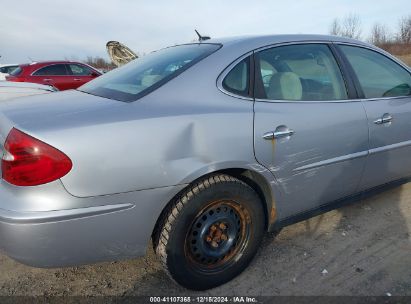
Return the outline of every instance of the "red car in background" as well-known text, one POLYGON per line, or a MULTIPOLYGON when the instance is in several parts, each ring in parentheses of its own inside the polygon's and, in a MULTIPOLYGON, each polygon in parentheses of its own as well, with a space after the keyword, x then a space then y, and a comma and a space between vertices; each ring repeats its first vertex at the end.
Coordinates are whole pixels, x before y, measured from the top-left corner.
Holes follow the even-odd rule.
POLYGON ((28 82, 51 85, 60 90, 75 89, 93 79, 103 74, 90 66, 79 62, 63 61, 49 61, 47 62, 37 62, 19 65, 9 76, 5 76, 7 81, 22 82, 28 82))

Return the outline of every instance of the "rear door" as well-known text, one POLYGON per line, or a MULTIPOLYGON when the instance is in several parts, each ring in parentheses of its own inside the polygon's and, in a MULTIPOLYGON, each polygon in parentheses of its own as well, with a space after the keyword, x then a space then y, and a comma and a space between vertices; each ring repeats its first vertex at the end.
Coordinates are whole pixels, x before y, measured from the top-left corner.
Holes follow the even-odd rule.
POLYGON ((97 75, 98 77, 97 73, 88 67, 84 65, 78 64, 68 64, 67 66, 70 74, 72 77, 73 84, 73 88, 77 88, 82 85, 90 81, 96 77, 97 75))
POLYGON ((405 177, 411 176, 411 76, 408 70, 382 53, 362 47, 349 45, 340 45, 339 48, 355 73, 358 90, 363 98, 363 104, 366 110, 370 134, 370 147, 361 188, 366 189, 405 177))
POLYGON ((66 90, 72 88, 72 79, 68 76, 68 72, 65 64, 51 64, 34 71, 28 79, 31 83, 32 82, 48 85, 51 85, 55 87, 60 90, 66 90))
POLYGON ((302 212, 317 208, 332 201, 351 195, 357 191, 368 151, 368 130, 365 112, 360 100, 356 100, 347 77, 345 81, 330 46, 322 43, 292 44, 265 49, 255 54, 255 90, 256 100, 254 108, 255 114, 254 142, 256 159, 274 174, 281 192, 281 203, 276 197, 279 219, 283 219, 302 212))

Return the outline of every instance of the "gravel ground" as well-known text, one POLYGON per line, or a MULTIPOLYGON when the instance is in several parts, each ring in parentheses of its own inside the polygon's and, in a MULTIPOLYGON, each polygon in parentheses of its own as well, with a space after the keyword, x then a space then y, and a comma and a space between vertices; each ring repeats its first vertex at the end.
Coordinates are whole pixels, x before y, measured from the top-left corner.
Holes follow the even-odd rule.
POLYGON ((411 245, 410 241, 411 217, 411 183, 400 187, 363 201, 285 228, 278 236, 268 234, 265 238, 258 254, 247 270, 229 283, 209 291, 199 293, 186 290, 173 283, 162 270, 159 262, 151 248, 146 257, 133 260, 62 269, 37 269, 22 265, 0 254, 0 296, 5 295, 123 295, 127 296, 146 295, 222 295, 226 296, 235 295, 384 295, 411 295, 411 245))

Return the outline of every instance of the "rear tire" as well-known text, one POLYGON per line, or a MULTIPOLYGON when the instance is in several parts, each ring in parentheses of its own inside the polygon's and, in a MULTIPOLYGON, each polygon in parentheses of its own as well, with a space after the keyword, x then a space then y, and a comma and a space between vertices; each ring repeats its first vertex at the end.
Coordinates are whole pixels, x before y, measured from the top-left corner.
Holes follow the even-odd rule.
POLYGON ((221 174, 208 177, 192 185, 166 209, 153 236, 154 248, 168 274, 180 285, 193 290, 205 290, 225 283, 241 273, 248 265, 256 253, 263 237, 265 222, 264 211, 260 198, 254 190, 242 181, 227 175, 221 174))

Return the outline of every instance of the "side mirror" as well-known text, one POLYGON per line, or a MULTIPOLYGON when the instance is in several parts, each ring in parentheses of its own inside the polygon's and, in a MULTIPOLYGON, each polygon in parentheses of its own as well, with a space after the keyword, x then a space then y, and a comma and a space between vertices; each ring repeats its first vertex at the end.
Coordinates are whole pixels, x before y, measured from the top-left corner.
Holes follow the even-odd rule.
POLYGON ((96 72, 92 71, 90 74, 91 77, 96 77, 100 75, 96 72))

